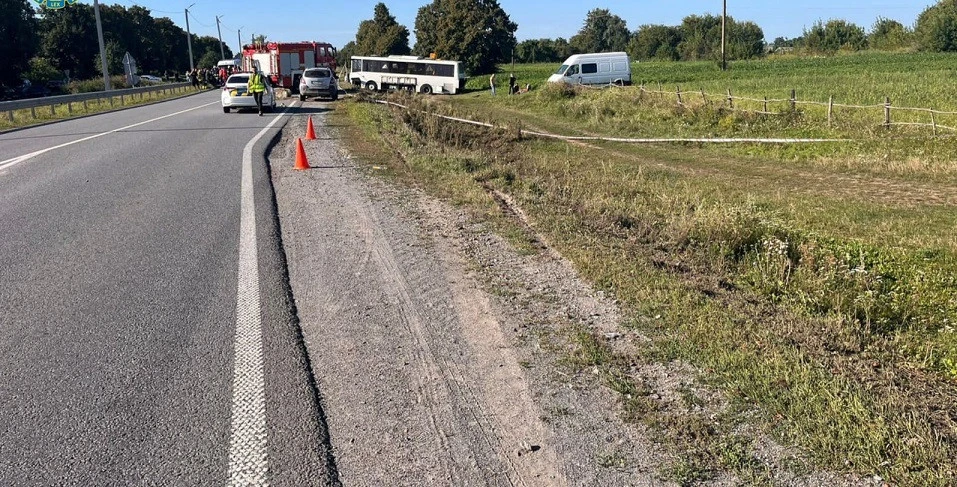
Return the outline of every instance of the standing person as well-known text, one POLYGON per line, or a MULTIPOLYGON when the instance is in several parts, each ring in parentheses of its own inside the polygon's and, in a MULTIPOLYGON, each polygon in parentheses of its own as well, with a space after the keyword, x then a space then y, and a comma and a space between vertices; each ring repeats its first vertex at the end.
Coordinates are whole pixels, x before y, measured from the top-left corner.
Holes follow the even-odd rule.
POLYGON ((225 84, 227 77, 227 73, 226 68, 227 67, 223 66, 219 68, 219 74, 220 80, 222 84, 225 84))
POLYGON ((250 76, 247 83, 247 89, 253 96, 257 106, 259 116, 263 115, 262 99, 265 88, 265 82, 262 73, 258 71, 254 71, 250 76))
POLYGON ((515 73, 510 73, 509 80, 509 94, 511 95, 516 94, 517 90, 516 78, 514 74, 515 73))
POLYGON ((195 69, 193 69, 188 72, 188 77, 191 84, 194 89, 198 89, 198 77, 197 73, 195 69))
POLYGON ((489 80, 491 90, 491 94, 494 96, 496 94, 495 81, 496 74, 493 72, 490 77, 489 80))

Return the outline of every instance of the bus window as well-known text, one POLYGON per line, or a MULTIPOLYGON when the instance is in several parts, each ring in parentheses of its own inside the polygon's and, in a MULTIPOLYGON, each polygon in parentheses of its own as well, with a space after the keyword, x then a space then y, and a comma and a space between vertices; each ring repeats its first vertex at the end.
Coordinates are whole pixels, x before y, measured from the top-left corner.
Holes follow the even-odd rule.
POLYGON ((354 60, 356 59, 352 60, 352 71, 355 72, 361 72, 362 70, 362 61, 360 60, 354 60))

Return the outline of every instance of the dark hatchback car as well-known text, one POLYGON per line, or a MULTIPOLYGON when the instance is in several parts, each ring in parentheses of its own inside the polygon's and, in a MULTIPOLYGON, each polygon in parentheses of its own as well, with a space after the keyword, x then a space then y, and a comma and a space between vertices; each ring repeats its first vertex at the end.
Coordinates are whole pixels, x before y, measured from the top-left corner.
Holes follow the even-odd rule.
POLYGON ((338 97, 338 83, 334 74, 331 69, 323 67, 307 68, 300 79, 299 90, 299 97, 302 102, 309 96, 313 96, 329 98, 336 101, 338 97))

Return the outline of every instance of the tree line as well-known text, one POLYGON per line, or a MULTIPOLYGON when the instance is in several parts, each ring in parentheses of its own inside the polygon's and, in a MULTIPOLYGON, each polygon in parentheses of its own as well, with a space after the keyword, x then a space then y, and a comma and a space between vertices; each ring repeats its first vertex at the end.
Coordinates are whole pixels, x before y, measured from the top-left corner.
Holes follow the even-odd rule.
MULTIPOLYGON (((678 26, 647 24, 630 31, 625 20, 606 9, 594 9, 587 13, 580 30, 570 38, 515 40, 516 26, 495 0, 436 0, 418 9, 414 25, 416 44, 409 46, 410 29, 398 23, 384 3, 375 5, 372 19, 361 21, 355 39, 339 50, 339 64, 344 65, 352 55, 412 54, 462 60, 470 73, 478 74, 492 72, 497 64, 511 62, 561 62, 572 54, 590 52, 625 51, 635 60, 693 61, 721 59, 721 17, 711 14, 686 16, 678 26)), ((753 21, 739 21, 730 16, 725 19, 725 55, 728 60, 754 59, 776 52, 817 55, 869 49, 882 50, 945 52, 957 51, 957 0, 942 0, 922 11, 912 29, 895 20, 878 17, 868 33, 864 28, 840 19, 818 21, 796 38, 778 38, 770 43, 766 42, 763 30, 753 21)))
MULTIPOLYGON (((360 23, 355 39, 339 50, 339 65, 346 65, 351 55, 415 54, 463 61, 468 72, 475 74, 494 72, 496 64, 511 62, 560 62, 572 54, 585 52, 626 51, 635 60, 715 60, 721 57, 721 17, 714 15, 689 15, 677 26, 647 24, 630 31, 625 20, 606 9, 596 8, 587 13, 580 30, 570 38, 516 40, 517 25, 495 0, 434 0, 418 9, 414 27, 416 42, 410 47, 410 28, 399 24, 383 2, 374 6, 373 17, 360 23)), ((8 63, 0 73, 0 86, 15 87, 24 79, 39 82, 61 78, 67 73, 73 79, 95 78, 100 71, 99 54, 93 7, 79 3, 57 10, 36 8, 31 0, 0 0, 0 41, 5 41, 8 63)), ((840 19, 817 22, 795 39, 778 38, 769 44, 757 23, 726 18, 726 56, 728 60, 753 59, 778 51, 819 54, 868 49, 942 52, 957 51, 957 0, 942 0, 921 12, 912 29, 892 19, 878 18, 869 30, 840 19)), ((162 74, 182 73, 190 67, 185 32, 168 18, 154 18, 145 7, 100 6, 110 73, 122 73, 122 57, 127 51, 135 58, 141 72, 162 74)), ((212 36, 191 36, 196 67, 213 66, 220 57, 220 42, 212 36)), ((223 43, 226 58, 234 56, 231 50, 223 43)))
MULTIPOLYGON (((0 39, 9 55, 4 56, 9 62, 0 72, 0 86, 18 87, 24 78, 34 83, 43 83, 64 78, 83 79, 95 78, 101 74, 99 47, 93 6, 76 3, 61 9, 35 9, 33 0, 0 0, 0 39)), ((140 6, 99 5, 108 67, 111 74, 123 73, 122 59, 127 51, 136 61, 139 72, 171 75, 175 73, 182 74, 190 68, 186 32, 167 17, 154 18, 148 9, 140 6)), ((221 57, 220 42, 216 37, 193 35, 191 39, 195 67, 213 67, 221 57)), ((222 46, 227 58, 234 56, 232 52, 223 42, 222 46)))

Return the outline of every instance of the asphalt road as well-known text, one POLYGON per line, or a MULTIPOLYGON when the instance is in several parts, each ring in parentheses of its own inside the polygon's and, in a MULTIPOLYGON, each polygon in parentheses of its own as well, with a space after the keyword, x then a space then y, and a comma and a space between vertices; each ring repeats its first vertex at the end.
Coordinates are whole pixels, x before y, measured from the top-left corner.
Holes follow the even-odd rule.
POLYGON ((0 135, 0 485, 209 485, 234 484, 309 485, 335 482, 335 468, 288 289, 265 153, 295 107, 259 118, 254 112, 223 114, 216 91, 0 135))

